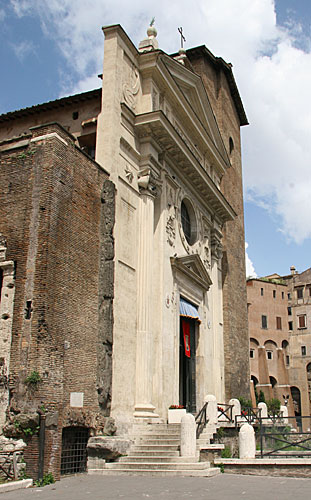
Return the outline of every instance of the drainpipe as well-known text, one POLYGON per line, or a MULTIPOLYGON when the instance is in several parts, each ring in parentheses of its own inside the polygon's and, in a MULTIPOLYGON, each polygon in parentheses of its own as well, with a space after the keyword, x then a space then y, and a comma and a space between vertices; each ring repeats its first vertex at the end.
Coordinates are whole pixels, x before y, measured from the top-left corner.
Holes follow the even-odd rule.
POLYGON ((44 462, 45 440, 45 427, 46 415, 40 410, 36 411, 39 415, 39 447, 38 468, 38 480, 44 479, 43 478, 44 466, 44 462))

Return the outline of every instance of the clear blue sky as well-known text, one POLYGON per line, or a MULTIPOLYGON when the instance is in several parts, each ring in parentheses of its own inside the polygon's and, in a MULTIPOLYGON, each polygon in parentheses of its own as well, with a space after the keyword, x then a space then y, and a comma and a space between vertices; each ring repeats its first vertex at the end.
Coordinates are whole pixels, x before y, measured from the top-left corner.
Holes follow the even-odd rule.
POLYGON ((184 0, 173 0, 169 4, 161 0, 152 6, 140 0, 127 1, 123 0, 0 0, 0 54, 1 58, 0 101, 0 113, 18 109, 73 93, 101 86, 96 74, 101 73, 104 39, 100 29, 102 25, 121 23, 136 45, 143 37, 149 21, 155 15, 160 47, 169 53, 177 50, 179 41, 177 26, 183 26, 187 41, 186 48, 206 44, 214 54, 232 62, 235 75, 250 123, 242 132, 245 200, 245 223, 249 257, 258 276, 272 273, 287 274, 292 264, 300 271, 311 266, 311 144, 310 90, 311 84, 311 0, 196 0, 195 4, 184 0))

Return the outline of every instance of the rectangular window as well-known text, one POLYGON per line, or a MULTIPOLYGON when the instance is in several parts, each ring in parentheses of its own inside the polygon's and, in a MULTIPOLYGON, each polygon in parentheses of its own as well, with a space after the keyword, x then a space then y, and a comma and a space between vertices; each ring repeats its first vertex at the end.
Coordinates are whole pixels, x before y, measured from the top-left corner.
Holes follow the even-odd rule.
POLYGON ((282 299, 284 299, 284 292, 282 292, 282 299))
POLYGON ((264 294, 264 291, 262 287, 261 289, 261 296, 265 295, 264 294))
POLYGON ((273 356, 273 352, 269 350, 266 351, 267 355, 267 359, 269 360, 272 360, 273 356))
POLYGON ((294 322, 290 321, 288 323, 288 328, 291 332, 293 329, 293 323, 294 322))
POLYGON ((292 308, 290 307, 288 307, 288 315, 292 315, 292 308))
POLYGON ((302 299, 303 297, 303 288, 297 288, 296 291, 297 295, 297 299, 302 299))
POLYGON ((301 346, 301 354, 302 356, 306 356, 306 346, 301 346))
POLYGON ((261 317, 262 327, 263 329, 267 329, 267 317, 266 315, 262 315, 261 317))
POLYGON ((282 326, 281 317, 276 317, 276 328, 277 330, 281 330, 282 328, 282 326))
POLYGON ((276 298, 276 290, 273 290, 273 298, 276 298))
POLYGON ((306 315, 299 315, 298 318, 298 328, 306 328, 306 315))
POLYGON ((290 362, 290 358, 289 355, 286 355, 286 366, 289 366, 290 362))
POLYGON ((254 349, 250 349, 250 358, 253 359, 254 357, 254 349))
POLYGON ((287 295, 289 300, 290 298, 291 300, 291 294, 289 293, 287 295))

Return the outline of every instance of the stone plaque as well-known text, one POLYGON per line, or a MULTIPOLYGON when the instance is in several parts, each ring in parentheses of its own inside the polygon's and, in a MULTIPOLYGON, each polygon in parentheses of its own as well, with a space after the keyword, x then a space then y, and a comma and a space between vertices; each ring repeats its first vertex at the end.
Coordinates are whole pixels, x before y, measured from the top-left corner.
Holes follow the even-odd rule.
POLYGON ((84 393, 80 392, 71 392, 70 395, 70 405, 71 407, 75 407, 82 408, 83 406, 84 393))

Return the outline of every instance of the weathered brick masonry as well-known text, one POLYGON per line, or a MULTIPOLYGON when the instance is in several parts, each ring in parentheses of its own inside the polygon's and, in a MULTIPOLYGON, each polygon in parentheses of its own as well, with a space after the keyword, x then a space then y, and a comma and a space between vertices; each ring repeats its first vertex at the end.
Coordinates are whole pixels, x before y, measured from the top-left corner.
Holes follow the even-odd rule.
MULTIPOLYGON (((59 476, 62 428, 69 425, 80 425, 95 429, 103 427, 109 406, 109 397, 104 397, 103 392, 110 394, 111 368, 111 338, 107 339, 98 327, 98 317, 105 322, 104 330, 110 334, 112 325, 113 275, 113 258, 114 190, 104 170, 76 147, 72 136, 56 123, 32 128, 31 135, 14 144, 18 149, 11 149, 14 143, 8 143, 1 154, 0 162, 0 232, 8 237, 8 258, 16 262, 16 288, 11 355, 10 386, 10 420, 13 425, 16 416, 33 414, 40 406, 48 413, 45 455, 45 469, 59 476), (83 393, 83 408, 70 408, 70 396, 72 392, 83 393), (38 384, 25 384, 25 379, 37 371, 42 379, 38 384), (98 300, 99 294, 104 295, 103 306, 99 312, 98 300), (110 288, 107 294, 103 288, 103 281, 110 288), (107 276, 106 260, 110 268, 107 276), (106 215, 109 211, 109 219, 106 224, 106 215), (109 198, 105 204, 106 192, 109 198), (101 361, 98 366, 97 355, 101 361), (98 379, 97 387, 93 382, 98 379), (105 376, 101 375, 101 366, 105 376)), ((37 436, 33 436, 26 452, 26 459, 30 474, 35 475, 37 467, 37 436)))
POLYGON ((223 177, 221 184, 221 190, 238 216, 232 221, 226 222, 223 229, 223 257, 222 261, 223 279, 224 350, 225 356, 225 382, 226 398, 242 395, 249 397, 249 348, 247 314, 246 284, 244 279, 245 273, 245 246, 242 177, 240 127, 248 123, 241 101, 240 101, 230 66, 220 58, 215 58, 204 46, 196 49, 190 49, 187 53, 195 71, 200 75, 206 88, 215 117, 232 165, 223 177))

